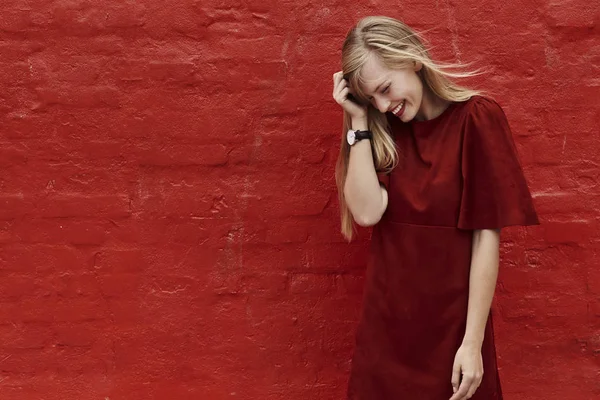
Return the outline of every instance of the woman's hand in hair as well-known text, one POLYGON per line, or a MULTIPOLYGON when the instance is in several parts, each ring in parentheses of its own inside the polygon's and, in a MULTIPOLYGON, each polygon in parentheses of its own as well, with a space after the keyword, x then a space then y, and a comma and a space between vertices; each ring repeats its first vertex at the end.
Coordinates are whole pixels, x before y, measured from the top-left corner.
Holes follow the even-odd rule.
POLYGON ((361 105, 350 98, 348 96, 352 94, 348 82, 344 79, 342 70, 333 74, 333 97, 338 104, 349 114, 352 119, 367 119, 367 110, 366 106, 361 105))

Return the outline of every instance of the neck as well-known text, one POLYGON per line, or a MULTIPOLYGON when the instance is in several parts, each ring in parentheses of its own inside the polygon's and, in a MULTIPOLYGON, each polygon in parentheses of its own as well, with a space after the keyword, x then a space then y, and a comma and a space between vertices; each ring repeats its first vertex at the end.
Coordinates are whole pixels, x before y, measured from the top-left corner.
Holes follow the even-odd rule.
POLYGON ((437 117, 443 113, 450 104, 450 102, 446 100, 440 98, 431 92, 430 89, 424 86, 423 91, 423 96, 420 108, 415 117, 415 119, 421 121, 425 120, 429 120, 437 117))

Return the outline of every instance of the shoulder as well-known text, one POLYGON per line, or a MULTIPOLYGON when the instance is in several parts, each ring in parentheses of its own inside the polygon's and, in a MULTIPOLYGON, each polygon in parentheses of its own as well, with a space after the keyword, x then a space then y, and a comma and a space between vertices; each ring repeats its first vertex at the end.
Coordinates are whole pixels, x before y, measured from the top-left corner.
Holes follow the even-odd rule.
POLYGON ((477 151, 500 154, 502 149, 511 151, 514 146, 510 124, 501 106, 494 99, 483 96, 474 96, 464 103, 463 145, 477 151))
POLYGON ((470 98, 469 100, 465 101, 463 107, 465 116, 472 121, 502 121, 506 120, 505 112, 498 102, 490 97, 477 95, 470 98))

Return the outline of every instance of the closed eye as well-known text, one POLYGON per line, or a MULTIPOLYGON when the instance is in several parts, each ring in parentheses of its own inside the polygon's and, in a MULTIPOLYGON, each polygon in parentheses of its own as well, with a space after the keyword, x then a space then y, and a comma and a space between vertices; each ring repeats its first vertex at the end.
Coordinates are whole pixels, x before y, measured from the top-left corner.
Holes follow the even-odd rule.
MULTIPOLYGON (((381 93, 386 93, 390 87, 392 85, 388 85, 381 93)), ((369 97, 368 99, 370 102, 373 98, 374 97, 369 97)))

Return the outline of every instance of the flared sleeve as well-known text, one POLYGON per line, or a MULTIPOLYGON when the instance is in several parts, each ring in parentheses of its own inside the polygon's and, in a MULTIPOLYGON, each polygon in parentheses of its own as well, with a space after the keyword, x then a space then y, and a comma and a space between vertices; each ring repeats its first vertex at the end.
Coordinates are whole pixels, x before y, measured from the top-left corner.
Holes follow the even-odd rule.
POLYGON ((507 226, 520 225, 538 225, 539 221, 527 183, 525 179, 516 148, 507 119, 501 107, 493 100, 478 96, 473 102, 466 118, 462 149, 461 167, 463 180, 458 225, 458 229, 499 229, 507 226))

